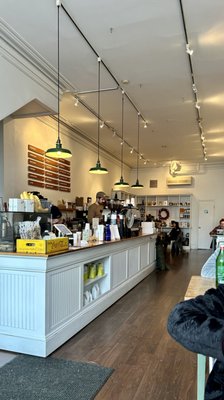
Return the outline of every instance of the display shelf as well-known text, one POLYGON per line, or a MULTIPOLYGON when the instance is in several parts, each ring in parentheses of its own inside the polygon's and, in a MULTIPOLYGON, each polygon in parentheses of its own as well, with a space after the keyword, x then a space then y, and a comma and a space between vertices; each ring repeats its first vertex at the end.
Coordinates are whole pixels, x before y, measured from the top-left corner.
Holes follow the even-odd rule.
POLYGON ((85 307, 91 303, 99 298, 110 290, 110 257, 102 258, 91 260, 83 265, 83 307, 85 307), (103 275, 98 276, 98 269, 101 268, 101 272, 103 275), (90 275, 95 275, 92 279, 90 275))
POLYGON ((101 276, 95 276, 97 277, 93 279, 89 279, 86 281, 84 281, 84 288, 88 287, 92 285, 93 285, 106 277, 107 277, 108 274, 105 274, 101 276))
POLYGON ((161 219, 167 224, 165 228, 163 225, 162 229, 167 231, 171 229, 171 221, 174 220, 178 222, 180 227, 183 231, 183 242, 188 241, 190 244, 191 217, 191 194, 168 194, 166 195, 145 195, 137 196, 137 206, 140 210, 141 214, 141 220, 146 221, 148 215, 150 214, 156 219, 161 219), (165 217, 161 218, 164 213, 165 217))
POLYGON ((127 204, 127 203, 130 204, 130 203, 135 206, 136 202, 136 196, 135 194, 120 190, 112 190, 111 195, 111 199, 116 199, 121 201, 122 203, 127 204))

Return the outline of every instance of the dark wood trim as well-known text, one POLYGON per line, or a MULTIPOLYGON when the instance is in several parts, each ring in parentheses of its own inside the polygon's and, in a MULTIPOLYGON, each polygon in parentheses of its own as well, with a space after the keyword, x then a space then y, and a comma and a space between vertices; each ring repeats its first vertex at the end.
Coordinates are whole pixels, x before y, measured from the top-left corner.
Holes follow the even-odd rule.
POLYGON ((28 173, 28 178, 29 178, 39 181, 44 181, 45 179, 45 177, 43 176, 37 175, 32 173, 28 173))
POLYGON ((41 149, 31 145, 28 145, 28 150, 29 150, 36 153, 43 155, 45 154, 45 151, 41 149))
POLYGON ((28 185, 39 187, 44 188, 44 183, 43 182, 39 182, 31 180, 28 180, 28 185))
POLYGON ((44 170, 42 169, 37 168, 30 166, 28 166, 28 171, 30 171, 34 173, 41 174, 39 175, 44 175, 44 170))
POLYGON ((45 165, 45 170, 49 170, 55 172, 59 173, 57 172, 59 172, 57 167, 54 167, 50 165, 45 165))
POLYGON ((55 166, 58 166, 59 164, 57 160, 53 160, 47 157, 45 157, 45 163, 48 164, 55 166))
POLYGON ((71 189, 69 188, 67 188, 59 186, 58 190, 64 192, 71 192, 71 189))
POLYGON ((28 152, 28 157, 32 159, 38 160, 39 161, 44 162, 44 157, 40 155, 34 153, 28 152))
POLYGON ((36 167, 43 168, 44 170, 44 163, 36 161, 32 159, 28 159, 28 164, 29 164, 36 167))
POLYGON ((58 190, 58 186, 50 184, 45 184, 44 187, 48 189, 57 190, 58 190))

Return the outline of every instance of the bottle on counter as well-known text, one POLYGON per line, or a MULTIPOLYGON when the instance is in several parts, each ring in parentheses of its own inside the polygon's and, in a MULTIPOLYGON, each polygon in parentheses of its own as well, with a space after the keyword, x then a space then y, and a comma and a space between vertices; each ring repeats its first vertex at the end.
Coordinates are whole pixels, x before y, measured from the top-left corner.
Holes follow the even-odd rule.
POLYGON ((220 247, 220 251, 216 259, 216 286, 218 286, 220 284, 224 284, 224 245, 221 245, 220 247))
POLYGON ((118 227, 121 240, 124 236, 124 216, 123 214, 119 214, 119 222, 118 227))
POLYGON ((110 224, 106 224, 105 233, 105 241, 111 241, 111 235, 110 224))

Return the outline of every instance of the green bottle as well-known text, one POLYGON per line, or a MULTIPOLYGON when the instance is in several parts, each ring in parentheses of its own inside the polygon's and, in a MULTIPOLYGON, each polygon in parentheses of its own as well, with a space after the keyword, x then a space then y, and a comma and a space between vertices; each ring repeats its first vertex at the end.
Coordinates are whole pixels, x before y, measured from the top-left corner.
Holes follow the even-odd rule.
POLYGON ((221 245, 220 247, 220 251, 216 259, 216 287, 220 284, 224 284, 224 245, 221 245))

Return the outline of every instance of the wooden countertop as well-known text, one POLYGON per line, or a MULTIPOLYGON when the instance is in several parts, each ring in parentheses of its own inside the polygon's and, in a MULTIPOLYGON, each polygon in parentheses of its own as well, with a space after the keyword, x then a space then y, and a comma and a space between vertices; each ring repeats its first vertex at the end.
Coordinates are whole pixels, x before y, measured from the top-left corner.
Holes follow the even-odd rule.
POLYGON ((215 278, 206 278, 199 276, 192 276, 189 283, 187 290, 185 294, 184 300, 188 300, 195 297, 199 295, 203 295, 208 289, 212 288, 216 288, 215 278))
POLYGON ((152 238, 156 238, 157 234, 143 234, 141 233, 140 235, 127 238, 123 238, 118 240, 114 240, 106 242, 107 241, 101 242, 93 242, 89 244, 86 246, 69 247, 69 249, 60 251, 60 252, 46 254, 32 253, 27 253, 7 252, 0 252, 0 257, 3 256, 8 256, 13 257, 11 256, 20 257, 28 256, 31 257, 39 257, 46 258, 59 255, 66 254, 79 251, 82 251, 100 246, 107 246, 112 244, 119 243, 129 240, 134 240, 148 236, 152 238))

